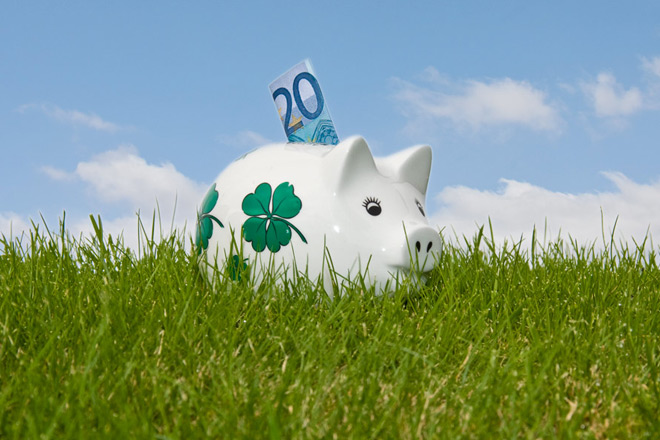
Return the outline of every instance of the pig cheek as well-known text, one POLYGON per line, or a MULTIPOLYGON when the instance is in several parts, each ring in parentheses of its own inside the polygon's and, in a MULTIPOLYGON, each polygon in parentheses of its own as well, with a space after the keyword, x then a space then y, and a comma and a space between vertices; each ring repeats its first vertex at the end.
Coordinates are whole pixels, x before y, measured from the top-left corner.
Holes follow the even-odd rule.
POLYGON ((377 252, 382 241, 382 228, 374 221, 377 217, 370 216, 360 202, 356 203, 357 207, 347 206, 346 200, 337 197, 330 206, 332 221, 326 233, 328 238, 332 237, 331 243, 346 251, 354 254, 373 253, 377 252))
POLYGON ((356 228, 354 241, 361 244, 361 250, 384 262, 389 265, 391 263, 399 263, 395 256, 399 256, 401 245, 401 240, 404 239, 401 219, 390 212, 383 211, 377 216, 370 216, 363 207, 363 212, 356 213, 360 216, 360 228, 356 228))

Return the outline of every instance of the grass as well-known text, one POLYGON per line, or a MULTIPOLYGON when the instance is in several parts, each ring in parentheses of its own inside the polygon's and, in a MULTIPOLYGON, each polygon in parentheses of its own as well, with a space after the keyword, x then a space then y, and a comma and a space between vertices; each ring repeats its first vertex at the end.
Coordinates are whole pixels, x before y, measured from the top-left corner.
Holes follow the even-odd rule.
POLYGON ((103 235, 100 220, 95 220, 96 237, 73 240, 63 228, 56 233, 35 227, 28 238, 0 240, 0 435, 6 438, 495 438, 658 438, 660 405, 660 276, 655 253, 641 246, 632 249, 609 246, 602 252, 559 241, 524 253, 518 245, 497 249, 481 233, 461 246, 446 244, 444 254, 425 285, 415 289, 405 286, 385 298, 356 288, 330 301, 317 286, 303 283, 253 288, 245 281, 233 282, 220 277, 213 288, 201 279, 194 252, 185 249, 183 236, 175 234, 161 241, 146 240, 139 258, 116 240, 103 235))

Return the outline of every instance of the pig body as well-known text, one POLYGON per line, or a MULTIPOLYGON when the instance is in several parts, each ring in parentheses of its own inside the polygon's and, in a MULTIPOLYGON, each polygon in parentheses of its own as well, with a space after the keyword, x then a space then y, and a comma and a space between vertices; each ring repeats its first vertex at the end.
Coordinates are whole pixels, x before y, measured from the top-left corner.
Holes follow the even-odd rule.
POLYGON ((364 139, 360 137, 352 137, 334 146, 298 143, 276 144, 260 148, 237 159, 220 174, 204 199, 198 217, 197 243, 202 254, 201 265, 211 275, 216 268, 228 267, 230 274, 236 275, 245 264, 252 275, 262 279, 269 272, 279 272, 278 276, 292 277, 290 271, 297 271, 315 281, 321 278, 329 294, 344 280, 363 276, 367 283, 378 285, 381 289, 395 277, 409 272, 413 266, 422 272, 430 270, 442 250, 439 233, 429 226, 425 213, 425 196, 431 165, 431 149, 427 146, 413 147, 388 157, 374 159, 364 139))

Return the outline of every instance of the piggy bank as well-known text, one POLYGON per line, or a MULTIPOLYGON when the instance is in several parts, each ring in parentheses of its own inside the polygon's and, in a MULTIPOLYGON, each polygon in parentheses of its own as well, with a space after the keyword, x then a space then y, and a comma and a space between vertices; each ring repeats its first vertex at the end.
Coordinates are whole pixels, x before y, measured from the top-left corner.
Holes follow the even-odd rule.
POLYGON ((212 279, 214 270, 221 270, 235 278, 247 273, 258 281, 267 276, 288 277, 302 275, 315 282, 320 281, 330 295, 342 288, 346 281, 359 279, 370 285, 375 285, 380 293, 411 272, 422 273, 431 269, 441 252, 440 234, 429 225, 425 209, 425 196, 430 172, 432 152, 430 146, 415 146, 383 158, 374 158, 365 140, 357 135, 334 146, 317 144, 293 143, 267 145, 246 154, 231 163, 217 178, 206 195, 198 213, 197 242, 202 268, 212 279))

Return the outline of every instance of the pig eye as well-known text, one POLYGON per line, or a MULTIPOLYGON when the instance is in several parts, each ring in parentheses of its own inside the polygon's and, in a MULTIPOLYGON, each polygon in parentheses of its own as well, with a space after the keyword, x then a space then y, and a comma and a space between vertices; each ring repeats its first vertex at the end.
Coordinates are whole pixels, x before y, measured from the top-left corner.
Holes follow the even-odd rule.
POLYGON ((423 208, 421 203, 417 200, 415 200, 417 206, 420 212, 423 216, 425 216, 425 212, 423 208))
POLYGON ((370 215, 374 216, 378 216, 381 212, 382 211, 380 203, 381 203, 379 200, 373 197, 368 197, 363 203, 362 205, 367 211, 370 215))

